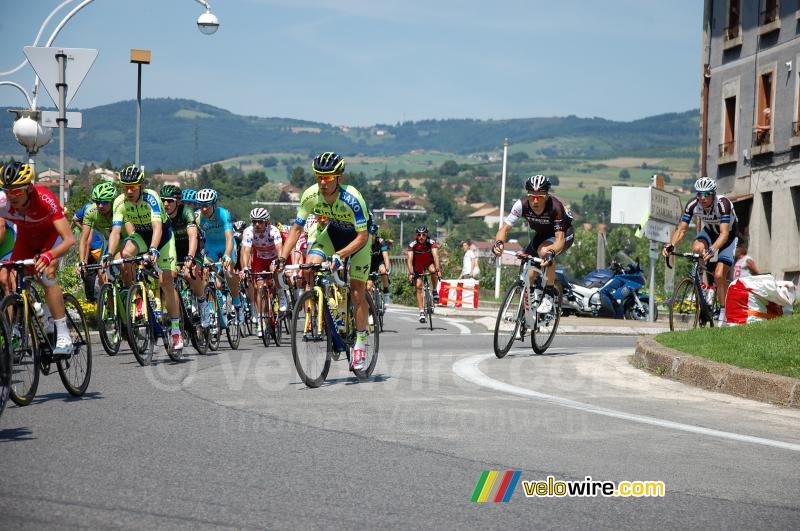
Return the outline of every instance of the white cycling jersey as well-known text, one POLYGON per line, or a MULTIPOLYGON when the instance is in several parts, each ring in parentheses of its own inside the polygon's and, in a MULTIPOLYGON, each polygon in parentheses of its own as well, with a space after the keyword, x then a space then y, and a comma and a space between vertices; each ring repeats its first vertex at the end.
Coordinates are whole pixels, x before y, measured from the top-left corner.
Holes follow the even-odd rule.
POLYGON ((277 258, 277 251, 276 244, 282 243, 282 237, 276 226, 272 225, 268 225, 262 233, 256 232, 251 224, 243 231, 242 240, 242 247, 249 247, 253 249, 254 256, 259 259, 270 260, 277 258))

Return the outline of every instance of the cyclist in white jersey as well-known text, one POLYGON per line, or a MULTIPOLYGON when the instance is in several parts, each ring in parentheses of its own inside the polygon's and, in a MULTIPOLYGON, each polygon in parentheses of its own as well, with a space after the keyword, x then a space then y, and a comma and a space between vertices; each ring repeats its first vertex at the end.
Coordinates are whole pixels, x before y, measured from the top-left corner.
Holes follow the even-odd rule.
MULTIPOLYGON (((246 278, 252 271, 256 273, 273 271, 272 263, 274 259, 278 257, 282 249, 282 238, 279 229, 270 223, 270 214, 265 208, 255 208, 250 213, 251 225, 246 227, 242 234, 241 260, 242 268, 240 275, 242 279, 246 278)), ((256 323, 257 335, 261 338, 262 332, 259 328, 259 321, 256 317, 258 313, 257 308, 261 308, 260 289, 264 282, 264 277, 259 277, 247 287, 254 322, 256 323)), ((280 290, 280 303, 281 311, 286 311, 286 303, 284 293, 280 290)))

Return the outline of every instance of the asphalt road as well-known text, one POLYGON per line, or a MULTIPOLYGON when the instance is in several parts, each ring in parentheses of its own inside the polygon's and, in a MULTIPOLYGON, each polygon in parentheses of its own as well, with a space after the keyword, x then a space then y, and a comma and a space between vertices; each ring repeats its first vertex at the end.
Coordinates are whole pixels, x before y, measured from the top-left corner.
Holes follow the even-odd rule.
POLYGON ((80 400, 68 397, 56 375, 42 378, 37 400, 25 409, 10 405, 0 420, 0 520, 3 528, 339 528, 593 528, 800 529, 800 412, 693 389, 641 372, 626 363, 636 338, 617 336, 558 336, 547 355, 534 356, 528 344, 519 343, 502 361, 493 357, 491 334, 472 321, 438 318, 433 332, 415 322, 414 314, 397 310, 387 317, 387 330, 381 337, 381 355, 373 380, 358 383, 347 371, 345 362, 335 362, 327 383, 319 389, 307 389, 296 375, 288 347, 266 349, 253 338, 245 338, 239 351, 224 349, 215 356, 189 356, 190 362, 174 365, 162 354, 154 366, 142 369, 126 351, 111 359, 96 345, 90 392, 80 400), (664 481, 664 497, 528 498, 521 481, 546 480, 549 475, 557 480, 664 481), (509 503, 469 503, 482 471, 522 471, 509 503))

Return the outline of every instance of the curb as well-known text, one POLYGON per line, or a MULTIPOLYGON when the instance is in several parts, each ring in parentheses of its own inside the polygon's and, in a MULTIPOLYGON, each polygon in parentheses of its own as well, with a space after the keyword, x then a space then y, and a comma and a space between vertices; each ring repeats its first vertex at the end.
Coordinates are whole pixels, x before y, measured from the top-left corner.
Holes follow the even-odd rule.
MULTIPOLYGON (((665 328, 651 327, 647 328, 627 327, 615 327, 598 325, 592 326, 593 325, 580 326, 565 324, 559 324, 557 333, 576 335, 613 335, 636 336, 640 335, 649 336, 664 332, 665 328)), ((480 317, 475 319, 474 322, 483 326, 488 330, 493 332, 496 324, 496 316, 490 317, 480 317)))
POLYGON ((635 352, 630 361, 635 366, 660 376, 705 389, 724 393, 744 398, 800 409, 800 379, 745 369, 700 358, 663 346, 650 337, 645 337, 638 340, 635 352))

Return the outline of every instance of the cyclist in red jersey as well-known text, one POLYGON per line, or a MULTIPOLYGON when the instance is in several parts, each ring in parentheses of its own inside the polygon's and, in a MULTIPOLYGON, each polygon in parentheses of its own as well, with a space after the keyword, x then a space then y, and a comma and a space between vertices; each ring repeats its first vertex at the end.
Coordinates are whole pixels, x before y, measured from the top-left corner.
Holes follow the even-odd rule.
POLYGON ((438 249, 438 244, 433 240, 429 238, 427 226, 422 225, 416 229, 415 239, 410 242, 407 248, 407 264, 409 281, 415 282, 417 300, 419 311, 419 323, 426 323, 426 317, 423 307, 423 299, 422 290, 423 284, 421 276, 426 272, 434 273, 431 277, 434 303, 439 304, 439 296, 437 288, 438 281, 441 277, 438 249))
POLYGON ((8 201, 0 206, 0 217, 17 225, 17 238, 10 259, 14 261, 35 258, 33 269, 44 288, 45 300, 54 319, 56 331, 56 344, 52 354, 61 357, 68 357, 72 354, 73 346, 68 330, 62 290, 56 280, 55 276, 60 260, 76 242, 75 237, 65 216, 62 208, 54 194, 44 187, 33 186, 34 170, 29 164, 18 162, 5 166, 0 173, 0 186, 5 192, 8 201))

